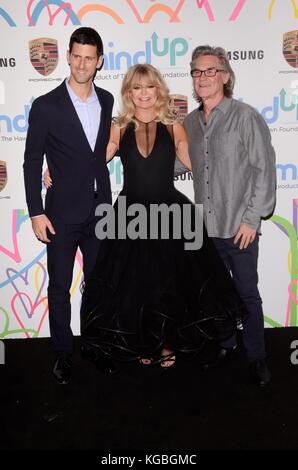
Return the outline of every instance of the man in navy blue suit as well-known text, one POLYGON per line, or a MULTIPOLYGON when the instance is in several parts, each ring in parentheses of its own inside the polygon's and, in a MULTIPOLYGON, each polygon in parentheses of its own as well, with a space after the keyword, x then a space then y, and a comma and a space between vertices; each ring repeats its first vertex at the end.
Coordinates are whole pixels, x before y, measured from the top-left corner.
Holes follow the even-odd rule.
POLYGON ((71 377, 71 357, 73 349, 73 337, 70 324, 71 318, 70 289, 76 252, 79 247, 83 256, 83 268, 85 280, 89 275, 95 263, 100 242, 95 235, 95 226, 98 219, 95 216, 95 207, 101 203, 112 203, 109 174, 106 164, 106 150, 109 139, 113 102, 113 97, 109 92, 94 85, 93 81, 97 72, 103 65, 103 44, 99 35, 94 29, 83 27, 78 29, 71 35, 67 57, 70 68, 70 76, 59 86, 50 92, 38 98, 33 102, 29 117, 29 126, 26 143, 24 169, 26 199, 34 233, 39 240, 47 244, 48 270, 49 277, 48 294, 50 332, 56 357, 53 372, 55 379, 62 384, 68 383, 71 377), (42 168, 45 154, 53 184, 47 192, 44 209, 41 196, 42 168))

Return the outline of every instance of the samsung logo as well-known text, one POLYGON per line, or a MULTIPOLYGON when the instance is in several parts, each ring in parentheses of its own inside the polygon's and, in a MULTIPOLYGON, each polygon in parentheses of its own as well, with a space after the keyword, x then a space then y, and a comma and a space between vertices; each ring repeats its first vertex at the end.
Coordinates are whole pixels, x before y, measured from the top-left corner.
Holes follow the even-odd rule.
POLYGON ((233 51, 228 51, 227 53, 229 60, 243 60, 241 61, 250 60, 262 60, 264 57, 264 51, 262 50, 235 50, 233 51))
POLYGON ((15 67, 16 63, 16 62, 15 58, 2 58, 1 56, 0 61, 0 65, 1 69, 3 67, 7 68, 8 67, 15 67))

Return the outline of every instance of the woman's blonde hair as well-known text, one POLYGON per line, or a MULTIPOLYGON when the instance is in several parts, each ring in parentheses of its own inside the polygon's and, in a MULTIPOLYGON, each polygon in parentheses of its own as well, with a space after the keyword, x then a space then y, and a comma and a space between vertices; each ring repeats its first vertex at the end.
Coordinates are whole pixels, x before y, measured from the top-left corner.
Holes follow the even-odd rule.
POLYGON ((157 100, 155 104, 156 121, 168 125, 172 124, 175 120, 175 116, 170 107, 170 103, 169 90, 163 78, 158 70, 149 64, 136 64, 128 70, 123 80, 121 89, 122 105, 122 111, 116 120, 120 127, 121 128, 126 127, 130 122, 134 122, 137 128, 138 127, 138 123, 134 116, 135 116, 135 107, 131 97, 131 91, 136 84, 140 82, 140 78, 146 77, 149 83, 153 85, 157 88, 157 100))

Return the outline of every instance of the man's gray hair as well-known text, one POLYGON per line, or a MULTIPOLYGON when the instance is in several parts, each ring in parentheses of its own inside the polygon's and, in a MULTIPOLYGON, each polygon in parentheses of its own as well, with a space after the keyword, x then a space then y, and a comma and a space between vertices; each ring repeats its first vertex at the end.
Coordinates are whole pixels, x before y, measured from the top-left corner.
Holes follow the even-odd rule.
MULTIPOLYGON (((199 46, 194 49, 192 54, 191 63, 190 61, 191 70, 195 68, 195 63, 198 58, 202 56, 208 55, 217 57, 219 59, 221 66, 224 70, 230 74, 230 77, 228 81, 224 86, 224 95, 229 98, 233 96, 233 90, 235 82, 235 74, 230 65, 227 53, 224 48, 218 47, 214 47, 207 45, 202 45, 204 46, 199 46)), ((201 102, 201 99, 195 95, 197 101, 201 102)))

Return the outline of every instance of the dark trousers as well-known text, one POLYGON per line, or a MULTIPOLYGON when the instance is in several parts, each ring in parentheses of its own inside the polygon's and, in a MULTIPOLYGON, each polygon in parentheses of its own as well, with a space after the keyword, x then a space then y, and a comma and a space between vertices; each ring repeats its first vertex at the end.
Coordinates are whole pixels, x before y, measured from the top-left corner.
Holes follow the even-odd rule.
POLYGON ((78 224, 66 224, 53 218, 50 219, 57 235, 50 235, 51 241, 47 246, 48 273, 49 277, 48 294, 49 316, 50 332, 54 350, 59 354, 68 354, 72 352, 73 348, 73 336, 71 328, 71 314, 70 291, 73 275, 73 271, 76 253, 79 247, 83 258, 83 269, 84 279, 88 278, 94 268, 101 241, 95 237, 95 226, 99 218, 95 216, 95 208, 101 202, 105 202, 100 198, 100 192, 96 200, 94 198, 94 208, 85 222, 78 224))
MULTIPOLYGON (((258 255, 258 237, 246 249, 240 250, 238 244, 234 246, 234 238, 224 239, 216 238, 212 238, 213 242, 228 270, 231 272, 235 286, 246 308, 248 314, 243 323, 243 342, 248 360, 252 361, 265 358, 266 354, 265 350, 264 333, 264 320, 262 306, 262 302, 258 288, 258 275, 257 271, 258 255)), ((236 344, 236 337, 233 337, 222 343, 222 346, 227 348, 232 347, 236 344)))

